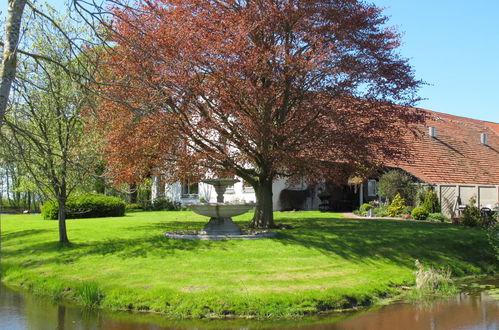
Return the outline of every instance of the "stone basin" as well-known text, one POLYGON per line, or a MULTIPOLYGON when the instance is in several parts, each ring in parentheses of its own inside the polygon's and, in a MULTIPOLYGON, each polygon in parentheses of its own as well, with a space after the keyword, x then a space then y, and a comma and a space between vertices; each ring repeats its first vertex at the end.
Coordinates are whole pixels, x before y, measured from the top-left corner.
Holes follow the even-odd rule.
POLYGON ((190 209, 194 212, 198 214, 206 216, 212 218, 229 218, 246 213, 255 206, 251 204, 237 204, 215 203, 205 203, 203 204, 196 204, 190 205, 190 209))

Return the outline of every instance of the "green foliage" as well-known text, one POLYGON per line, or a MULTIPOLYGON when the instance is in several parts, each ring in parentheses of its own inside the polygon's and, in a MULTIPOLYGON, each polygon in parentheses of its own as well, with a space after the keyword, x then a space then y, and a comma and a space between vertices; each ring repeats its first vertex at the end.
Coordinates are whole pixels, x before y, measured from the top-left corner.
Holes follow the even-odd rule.
POLYGON ((381 217, 386 216, 386 208, 384 207, 377 207, 373 209, 373 215, 381 217))
POLYGON ((498 221, 498 210, 497 207, 494 211, 490 212, 485 212, 481 214, 480 225, 484 228, 488 228, 495 225, 498 221))
POLYGON ((441 207, 436 193, 433 188, 429 188, 428 193, 427 193, 422 205, 421 206, 425 208, 430 213, 437 213, 441 211, 441 207))
POLYGON ((88 283, 83 283, 78 289, 78 293, 81 300, 83 304, 87 307, 95 307, 99 305, 102 297, 99 289, 96 283, 92 282, 86 282, 88 283))
POLYGON ((141 203, 143 209, 147 211, 175 211, 180 209, 180 207, 178 203, 173 202, 168 199, 164 198, 157 198, 159 199, 155 199, 152 203, 150 201, 144 202, 141 203))
POLYGON ((416 192, 416 187, 413 183, 411 177, 399 170, 391 170, 381 176, 377 186, 378 191, 378 195, 385 198, 389 201, 393 201, 396 195, 399 194, 405 200, 408 205, 413 205, 416 192))
MULTIPOLYGON (((96 194, 84 194, 76 196, 72 196, 67 200, 66 207, 66 216, 68 219, 83 218, 114 217, 119 217, 124 215, 125 211, 125 202, 116 197, 96 194)), ((58 204, 53 201, 46 201, 42 207, 42 215, 44 219, 54 220, 58 219, 58 204)))
POLYGON ((473 227, 478 226, 481 222, 481 216, 479 208, 471 203, 466 209, 462 211, 462 214, 459 221, 461 225, 473 227))
POLYGON ((130 204, 126 204, 125 209, 127 212, 130 211, 137 211, 142 210, 142 205, 138 203, 128 203, 130 204))
POLYGON ((493 252, 496 256, 496 257, 499 262, 499 223, 496 222, 496 223, 487 228, 487 233, 489 245, 492 247, 493 252))
POLYGON ((387 203, 379 203, 379 205, 374 207, 372 212, 373 214, 373 215, 381 217, 386 216, 386 210, 388 206, 387 203))
POLYGON ((391 203, 388 207, 385 213, 389 216, 394 217, 402 214, 404 210, 405 206, 405 201, 403 197, 399 194, 397 194, 394 198, 391 203))
POLYGON ((360 206, 359 210, 362 215, 366 215, 369 210, 373 208, 373 206, 371 204, 365 203, 360 206))
POLYGON ((425 208, 421 206, 414 208, 411 214, 412 218, 418 220, 425 220, 428 218, 429 214, 428 210, 425 208))
POLYGON ((412 212, 414 208, 413 206, 405 206, 403 210, 402 214, 409 214, 409 216, 412 212))
POLYGON ((429 213, 427 220, 436 221, 445 222, 449 222, 450 219, 445 216, 441 213, 437 212, 438 213, 429 213))

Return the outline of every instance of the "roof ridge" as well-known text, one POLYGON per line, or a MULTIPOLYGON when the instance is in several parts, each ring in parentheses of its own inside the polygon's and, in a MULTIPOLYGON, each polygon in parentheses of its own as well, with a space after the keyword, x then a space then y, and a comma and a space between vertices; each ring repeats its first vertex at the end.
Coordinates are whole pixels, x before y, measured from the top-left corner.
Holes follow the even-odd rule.
POLYGON ((499 125, 499 123, 478 119, 450 114, 432 110, 428 109, 421 108, 417 107, 411 107, 414 109, 431 113, 445 116, 458 118, 459 119, 463 119, 468 121, 472 121, 489 124, 499 125))

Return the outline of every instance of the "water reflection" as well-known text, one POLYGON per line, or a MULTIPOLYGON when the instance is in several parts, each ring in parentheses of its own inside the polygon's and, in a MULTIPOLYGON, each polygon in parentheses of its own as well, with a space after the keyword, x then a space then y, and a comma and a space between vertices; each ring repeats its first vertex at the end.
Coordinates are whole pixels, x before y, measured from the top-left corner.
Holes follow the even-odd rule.
POLYGON ((484 293, 468 294, 461 294, 451 299, 437 301, 430 304, 418 304, 398 303, 363 312, 346 313, 296 320, 290 320, 274 322, 266 321, 261 322, 244 320, 210 321, 197 320, 193 321, 169 321, 158 315, 147 315, 127 313, 113 313, 84 309, 73 306, 55 304, 51 301, 9 290, 0 284, 0 328, 12 330, 31 329, 46 329, 69 330, 78 329, 105 330, 121 330, 194 329, 305 329, 309 330, 330 329, 342 330, 347 329, 375 330, 382 329, 430 330, 499 329, 499 302, 484 293))

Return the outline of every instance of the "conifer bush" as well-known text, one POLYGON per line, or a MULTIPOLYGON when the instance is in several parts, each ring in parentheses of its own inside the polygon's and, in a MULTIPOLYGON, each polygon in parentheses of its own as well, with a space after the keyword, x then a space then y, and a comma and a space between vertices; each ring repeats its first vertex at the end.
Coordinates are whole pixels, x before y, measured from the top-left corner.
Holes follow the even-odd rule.
POLYGON ((441 210, 440 204, 436 193, 433 189, 430 188, 427 193, 423 203, 421 206, 422 206, 430 213, 439 213, 441 210))
POLYGON ((386 211, 386 215, 393 217, 400 215, 404 212, 405 206, 405 199, 399 194, 397 194, 394 198, 390 205, 388 207, 386 211))

